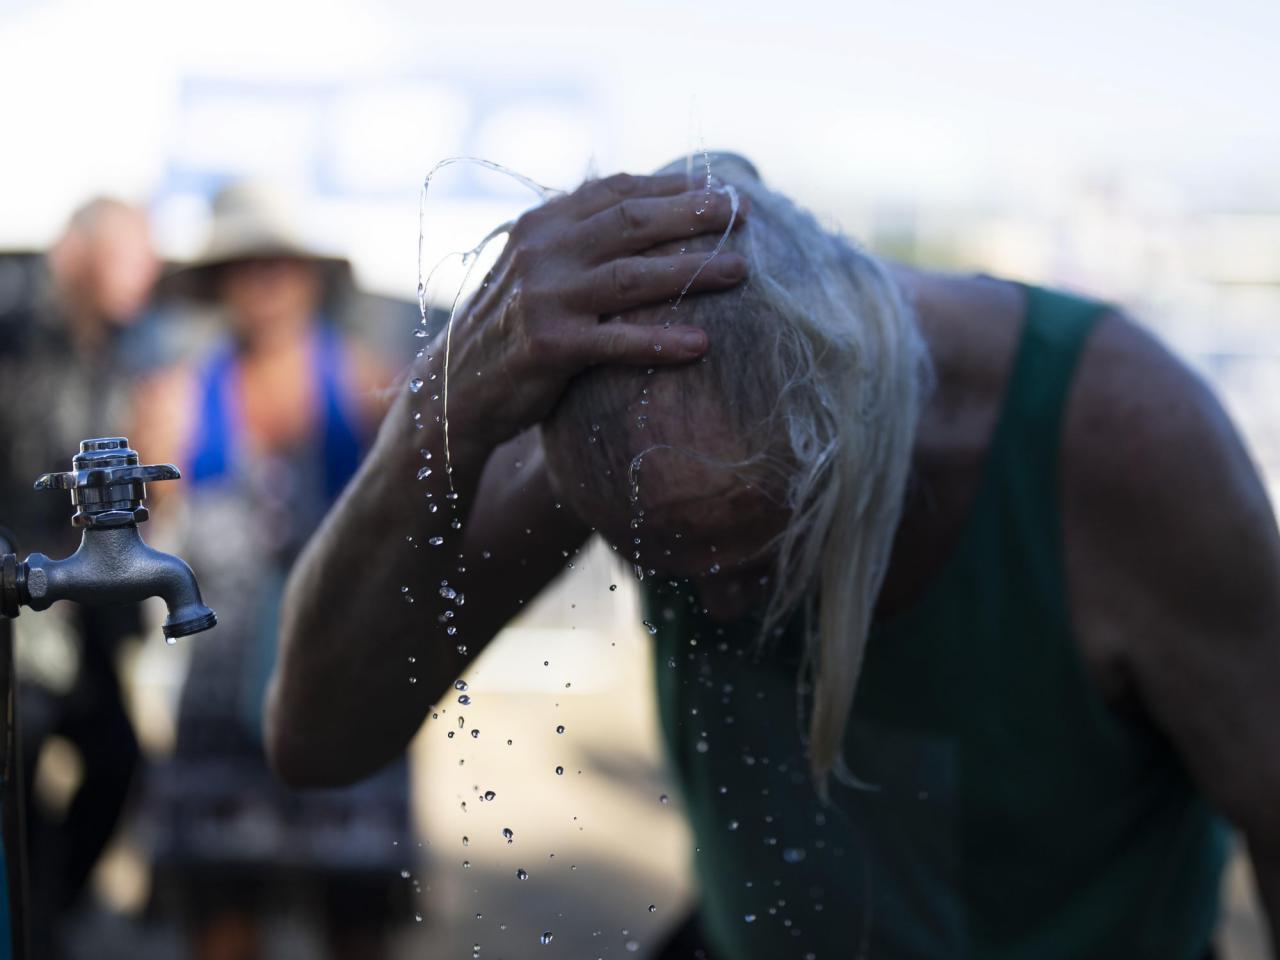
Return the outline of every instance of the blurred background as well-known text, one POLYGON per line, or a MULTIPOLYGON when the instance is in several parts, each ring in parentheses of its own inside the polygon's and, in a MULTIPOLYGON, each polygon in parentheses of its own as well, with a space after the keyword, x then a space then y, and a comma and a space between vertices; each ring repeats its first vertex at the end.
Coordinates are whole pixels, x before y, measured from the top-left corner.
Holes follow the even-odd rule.
MULTIPOLYGON (((1243 432, 1276 500, 1280 478, 1280 126, 1275 117, 1280 6, 1239 0, 1042 3, 585 2, 418 4, 389 0, 224 0, 208 3, 0 0, 0 79, 6 147, 0 151, 0 315, 40 300, 71 215, 93 196, 114 196, 143 211, 157 258, 176 266, 207 255, 219 189, 245 178, 268 181, 289 198, 308 261, 349 263, 345 296, 306 286, 342 332, 339 347, 362 374, 346 382, 356 436, 418 347, 419 192, 425 173, 446 156, 482 156, 558 189, 619 169, 643 172, 705 147, 747 154, 770 183, 877 252, 918 263, 1055 285, 1121 303, 1211 381, 1243 432)), ((368 844, 395 844, 361 863, 400 889, 387 956, 646 956, 688 903, 688 840, 660 758, 649 694, 651 665, 626 576, 592 550, 474 665, 466 708, 452 702, 422 729, 400 787, 413 816, 404 833, 364 834, 368 844)), ((125 725, 103 773, 81 742, 51 721, 31 760, 38 799, 55 830, 85 784, 116 771, 121 814, 82 894, 57 907, 66 957, 174 957, 201 949, 157 892, 156 836, 167 792, 154 786, 181 739, 183 691, 202 636, 169 648, 139 626, 114 628, 106 686, 118 682, 125 725)), ((113 319, 114 376, 135 404, 100 432, 129 433, 146 461, 174 460, 188 475, 205 450, 192 442, 195 421, 139 415, 136 403, 216 388, 212 365, 228 329, 206 300, 159 298, 113 319)), ((510 178, 458 165, 434 180, 421 227, 424 265, 470 246, 534 198, 510 178)), ((275 912, 258 932, 272 957, 316 957, 328 935, 313 922, 314 905, 275 912)), ((1228 874, 1227 957, 1261 957, 1262 933, 1242 866, 1228 874)), ((69 669, 82 624, 59 647, 35 615, 20 618, 28 666, 57 692, 69 669)), ((178 546, 192 538, 195 495, 158 511, 149 537, 178 546)), ((62 468, 74 447, 43 463, 9 435, 7 471, 24 476, 62 468)), ((280 484, 270 474, 244 493, 260 506, 280 484)), ((93 336, 63 353, 101 358, 93 336)), ((282 535, 277 573, 287 568, 288 538, 282 535)))

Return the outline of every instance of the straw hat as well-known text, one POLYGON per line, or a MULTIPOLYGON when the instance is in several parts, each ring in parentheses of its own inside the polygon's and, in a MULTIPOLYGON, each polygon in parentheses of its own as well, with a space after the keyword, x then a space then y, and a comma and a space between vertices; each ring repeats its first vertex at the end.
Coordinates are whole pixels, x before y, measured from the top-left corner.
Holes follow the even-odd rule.
POLYGON ((303 239, 297 213, 289 197, 279 189, 258 181, 241 181, 223 187, 214 198, 209 235, 204 248, 195 259, 178 267, 165 278, 162 289, 176 296, 205 301, 217 300, 217 275, 221 268, 233 263, 265 258, 288 257, 310 261, 321 267, 327 293, 331 295, 350 280, 350 264, 346 259, 325 253, 303 239))

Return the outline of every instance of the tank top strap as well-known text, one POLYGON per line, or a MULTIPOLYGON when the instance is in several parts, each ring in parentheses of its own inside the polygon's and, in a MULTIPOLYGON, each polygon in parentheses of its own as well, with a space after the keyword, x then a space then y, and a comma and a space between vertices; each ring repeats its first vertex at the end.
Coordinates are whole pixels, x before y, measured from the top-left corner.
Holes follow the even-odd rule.
POLYGON ((218 351, 198 370, 196 391, 197 405, 195 421, 186 452, 186 478, 195 486, 223 477, 229 470, 233 442, 239 428, 234 387, 235 355, 230 347, 218 351))
POLYGON ((320 421, 323 425, 322 448, 325 494, 331 502, 358 468, 363 452, 361 433, 349 408, 352 385, 349 381, 343 342, 337 331, 322 319, 316 332, 314 357, 316 382, 320 385, 320 421))
POLYGON ((1025 312, 1024 325, 990 454, 999 461, 1012 453, 1023 466, 1030 468, 1043 489, 1056 491, 1062 429, 1069 392, 1083 346, 1098 319, 1111 308, 1102 303, 1025 284, 1025 312))

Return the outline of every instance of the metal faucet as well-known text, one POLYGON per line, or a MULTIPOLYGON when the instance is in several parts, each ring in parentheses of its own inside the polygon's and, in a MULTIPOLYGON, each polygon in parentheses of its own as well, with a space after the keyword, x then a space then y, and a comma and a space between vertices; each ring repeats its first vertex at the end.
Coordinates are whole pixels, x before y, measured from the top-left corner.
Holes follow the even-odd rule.
POLYGON ((169 607, 162 629, 167 641, 213 628, 217 621, 215 613, 203 603, 192 569, 178 557, 155 550, 142 541, 137 525, 150 515, 143 503, 146 483, 180 478, 179 470, 171 464, 140 465, 139 455, 129 447, 126 437, 85 439, 73 459, 71 472, 43 474, 35 483, 36 490, 68 490, 76 510, 70 523, 83 529, 81 544, 72 556, 56 561, 36 551, 20 562, 13 552, 0 556, 0 616, 14 618, 24 605, 38 612, 63 599, 94 605, 137 601, 159 595, 169 607))

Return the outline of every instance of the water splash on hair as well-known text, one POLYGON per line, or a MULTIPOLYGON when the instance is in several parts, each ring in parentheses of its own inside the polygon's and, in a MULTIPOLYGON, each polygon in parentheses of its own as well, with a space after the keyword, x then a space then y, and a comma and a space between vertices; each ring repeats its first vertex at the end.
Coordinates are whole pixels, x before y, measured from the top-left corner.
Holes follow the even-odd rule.
MULTIPOLYGON (((722 252, 736 223, 740 208, 740 197, 735 187, 731 184, 725 184, 723 188, 730 200, 731 212, 730 218, 715 247, 702 262, 694 273, 684 285, 672 306, 672 312, 677 310, 685 296, 708 264, 722 252)), ((711 192, 710 180, 708 181, 707 194, 711 192)))
POLYGON ((462 297, 472 274, 484 251, 492 241, 509 233, 515 221, 507 221, 494 228, 473 248, 444 255, 424 276, 423 267, 426 205, 432 180, 441 169, 457 164, 471 164, 509 177, 529 189, 543 202, 563 194, 564 191, 544 185, 523 174, 495 162, 477 157, 460 156, 446 158, 436 163, 426 174, 421 188, 419 202, 418 269, 417 294, 418 298, 420 335, 424 334, 427 326, 427 295, 430 284, 436 273, 444 264, 456 257, 467 268, 451 299, 450 311, 446 324, 442 390, 442 425, 446 480, 451 494, 455 492, 453 486, 448 414, 449 400, 448 392, 452 329, 462 297))

